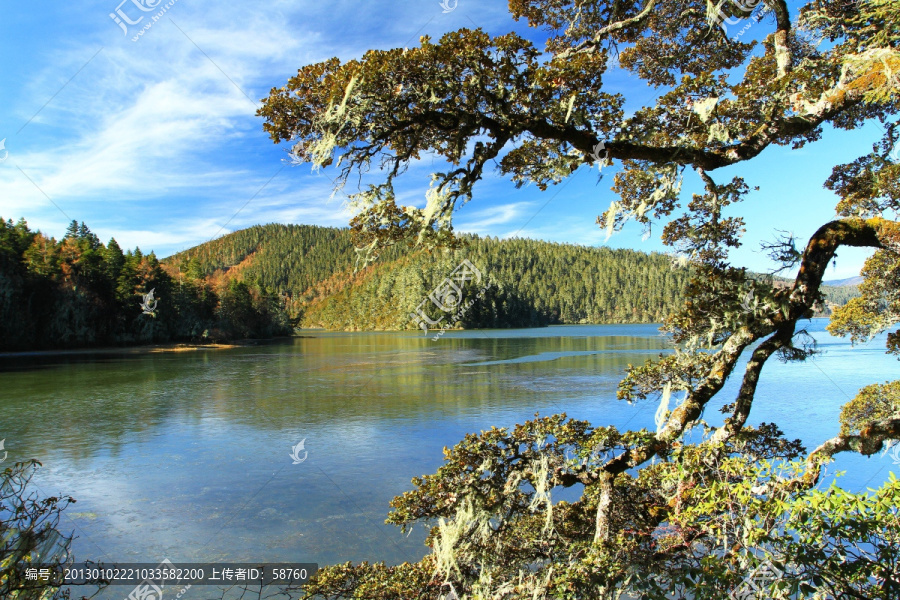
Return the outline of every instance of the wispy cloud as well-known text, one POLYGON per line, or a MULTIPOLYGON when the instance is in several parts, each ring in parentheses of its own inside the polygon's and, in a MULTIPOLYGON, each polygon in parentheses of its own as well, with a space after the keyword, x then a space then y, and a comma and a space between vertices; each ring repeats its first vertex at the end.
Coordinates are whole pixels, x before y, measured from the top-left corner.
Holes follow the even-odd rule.
MULTIPOLYGON (((431 22, 441 7, 409 2, 386 11, 383 6, 355 2, 317 3, 274 2, 263 11, 240 2, 219 2, 210 7, 179 2, 134 44, 109 18, 83 19, 74 25, 92 43, 61 42, 33 58, 33 74, 22 86, 28 97, 12 108, 21 123, 33 116, 35 98, 46 101, 74 73, 78 73, 11 144, 10 163, 0 170, 0 184, 4 191, 0 213, 9 217, 25 216, 33 226, 56 230, 66 219, 48 197, 70 217, 87 221, 95 230, 160 248, 200 241, 232 218, 225 231, 260 222, 304 221, 332 225, 345 225, 348 218, 340 197, 328 201, 331 191, 322 185, 322 176, 279 173, 294 185, 292 192, 281 182, 268 182, 284 156, 263 133, 255 108, 273 85, 282 85, 301 65, 335 56, 357 57, 370 47, 397 45, 404 32, 440 33, 440 23, 431 22), (236 217, 233 211, 256 194, 236 217), (102 49, 87 68, 83 61, 102 49), (128 227, 127 222, 141 222, 141 227, 128 227)), ((461 26, 444 20, 445 30, 461 26)), ((408 190, 409 199, 424 194, 408 190)))
MULTIPOLYGON (((5 85, 1 93, 0 134, 11 154, 0 166, 0 217, 25 219, 50 235, 61 235, 69 217, 84 221, 104 239, 115 236, 123 245, 154 249, 162 256, 237 228, 265 222, 301 222, 325 225, 347 225, 343 194, 329 200, 334 169, 312 174, 307 166, 282 168, 285 150, 272 144, 255 112, 260 99, 292 77, 300 66, 335 56, 345 60, 360 57, 367 49, 416 46, 422 34, 438 39, 442 33, 464 27, 480 27, 494 34, 527 30, 525 23, 510 20, 506 0, 460 0, 456 10, 444 14, 438 0, 405 0, 390 4, 344 0, 329 2, 275 0, 262 7, 234 0, 179 1, 135 43, 107 15, 115 9, 116 0, 90 0, 88 10, 68 2, 48 7, 46 18, 36 19, 26 5, 8 10, 0 31, 17 51, 3 54, 5 85)), ((611 198, 606 190, 597 190, 595 179, 579 175, 555 201, 531 188, 518 190, 491 169, 476 187, 476 199, 457 214, 457 229, 488 235, 523 236, 590 244, 603 242, 594 220, 611 198)), ((431 172, 448 168, 440 160, 424 154, 398 183, 398 202, 422 207, 431 172)), ((780 199, 805 182, 782 176, 789 159, 777 156, 774 163, 748 169, 749 179, 780 179, 789 190, 776 192, 780 199)), ((805 172, 802 164, 828 164, 838 150, 817 144, 808 148, 809 158, 793 152, 789 157, 794 173, 805 172)), ((769 212, 747 205, 748 232, 770 227, 769 212)), ((608 75, 608 91, 634 91, 628 73, 617 68, 608 75)), ((656 246, 627 231, 609 244, 647 249, 656 246)), ((834 202, 819 195, 803 201, 830 210, 834 202)), ((528 31, 539 46, 544 33, 528 31)), ((759 256, 747 254, 749 262, 761 263, 759 256)), ((839 152, 855 151, 841 142, 839 152)), ((857 271, 858 259, 845 268, 857 271)), ((355 192, 356 180, 343 191, 355 192)))
POLYGON ((503 228, 498 226, 508 226, 523 221, 538 208, 538 203, 533 201, 527 201, 488 206, 483 208, 469 211, 460 216, 458 223, 460 231, 485 235, 500 235, 503 228))

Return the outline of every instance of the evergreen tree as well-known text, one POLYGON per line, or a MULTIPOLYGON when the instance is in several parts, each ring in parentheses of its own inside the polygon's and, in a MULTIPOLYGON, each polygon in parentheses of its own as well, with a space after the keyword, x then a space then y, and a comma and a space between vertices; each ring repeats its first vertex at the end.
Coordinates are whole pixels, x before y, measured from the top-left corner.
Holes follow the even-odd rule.
POLYGON ((63 239, 74 239, 78 237, 79 233, 79 225, 76 220, 72 220, 66 230, 66 233, 63 239))
POLYGON ((125 263, 125 256, 115 238, 111 238, 106 247, 104 258, 105 270, 106 277, 111 281, 117 282, 121 273, 121 271, 125 263))
POLYGON ((125 344, 176 341, 212 341, 232 338, 239 333, 240 337, 267 337, 290 334, 290 324, 279 305, 270 303, 265 295, 245 284, 239 283, 240 302, 231 302, 245 310, 219 310, 219 297, 203 278, 176 287, 167 266, 161 263, 153 252, 145 255, 138 249, 124 253, 114 238, 105 247, 85 224, 72 223, 61 242, 29 230, 23 219, 16 224, 0 219, 0 350, 30 350, 44 348, 70 348, 106 344, 125 344), (141 300, 151 289, 161 301, 159 310, 150 316, 141 309, 141 300), (218 326, 220 335, 210 335, 218 326))

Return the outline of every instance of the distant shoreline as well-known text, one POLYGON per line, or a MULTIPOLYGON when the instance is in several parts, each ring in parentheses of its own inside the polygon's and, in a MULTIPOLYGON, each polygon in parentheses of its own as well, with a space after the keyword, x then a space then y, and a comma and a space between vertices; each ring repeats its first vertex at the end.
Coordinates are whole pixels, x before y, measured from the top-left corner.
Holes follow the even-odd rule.
MULTIPOLYGON (((65 356, 79 356, 95 354, 104 355, 138 355, 143 354, 188 352, 200 350, 217 350, 262 345, 290 339, 306 337, 302 335, 302 331, 319 331, 331 333, 383 333, 412 332, 419 331, 410 329, 384 330, 349 330, 305 327, 299 329, 299 334, 274 338, 239 340, 227 343, 194 344, 180 343, 128 346, 67 349, 55 349, 11 352, 0 352, 0 358, 19 358, 65 356)), ((530 327, 496 328, 499 329, 539 329, 558 326, 597 325, 661 325, 661 323, 567 323, 530 327)), ((456 332, 477 331, 481 328, 447 330, 456 332)), ((828 319, 828 316, 814 316, 809 319, 828 319)))
POLYGON ((62 356, 79 356, 96 354, 101 355, 137 355, 144 354, 190 352, 200 350, 214 350, 229 349, 259 345, 289 339, 295 336, 283 336, 277 338, 242 340, 226 343, 193 344, 185 343, 176 343, 111 347, 82 348, 70 349, 54 349, 8 352, 0 352, 0 358, 24 358, 62 356))

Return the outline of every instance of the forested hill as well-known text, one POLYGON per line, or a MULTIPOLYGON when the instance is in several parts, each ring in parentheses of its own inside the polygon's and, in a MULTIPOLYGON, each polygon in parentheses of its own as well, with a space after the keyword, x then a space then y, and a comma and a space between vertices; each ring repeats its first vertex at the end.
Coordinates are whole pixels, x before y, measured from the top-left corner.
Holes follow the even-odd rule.
POLYGON ((420 252, 382 263, 343 286, 330 285, 330 293, 323 293, 306 308, 302 323, 308 326, 348 329, 394 329, 414 326, 410 315, 425 299, 422 309, 433 322, 446 314, 428 297, 465 259, 480 272, 481 282, 475 273, 463 288, 465 301, 472 299, 485 287, 483 295, 466 311, 461 320, 463 327, 517 327, 564 323, 657 322, 676 307, 687 276, 687 271, 672 270, 668 257, 627 250, 613 250, 519 239, 505 240, 471 238, 466 247, 448 254, 429 254, 420 252))
POLYGON ((0 351, 18 351, 177 342, 210 342, 289 335, 292 329, 280 301, 236 279, 221 279, 214 284, 195 267, 183 272, 160 263, 152 252, 145 254, 138 248, 124 251, 113 238, 106 245, 83 223, 72 222, 60 240, 30 229, 23 218, 16 222, 0 219, 0 351))
MULTIPOLYGON (((688 273, 672 268, 664 255, 517 239, 503 240, 465 236, 461 250, 429 253, 399 246, 385 251, 372 266, 355 273, 356 254, 348 230, 310 226, 265 225, 242 230, 160 261, 138 249, 123 251, 113 238, 105 246, 85 224, 72 222, 60 241, 30 229, 25 221, 0 220, 0 351, 45 349, 183 341, 205 342, 289 335, 292 325, 338 329, 400 329, 417 327, 410 315, 418 309, 434 330, 450 324, 473 328, 534 326, 558 323, 660 322, 677 305, 688 273), (448 279, 464 260, 469 261, 467 280, 456 278, 464 297, 446 296, 448 279)), ((853 286, 829 289, 830 300, 840 305, 857 292, 853 286)))
MULTIPOLYGON (((186 272, 193 268, 210 277, 225 276, 238 277, 245 281, 256 283, 271 293, 281 295, 285 293, 298 300, 304 291, 337 273, 352 270, 356 260, 356 253, 350 239, 349 230, 317 226, 268 224, 250 227, 184 251, 162 260, 186 272)), ((397 249, 391 249, 382 255, 385 260, 395 259, 402 253, 397 249)))
POLYGON ((461 316, 462 327, 512 327, 567 323, 658 322, 677 306, 688 272, 673 268, 665 255, 519 239, 503 240, 464 235, 465 247, 449 253, 433 253, 397 247, 384 251, 374 265, 354 273, 356 256, 348 230, 313 226, 269 224, 240 231, 173 256, 162 261, 182 271, 200 271, 212 280, 237 278, 274 296, 280 296, 293 320, 301 326, 337 329, 400 329, 416 327, 410 315, 419 305, 431 321, 449 322, 449 315, 427 298, 465 258, 480 271, 482 282, 473 279, 464 286, 463 303, 472 300, 484 288, 482 296, 461 316))

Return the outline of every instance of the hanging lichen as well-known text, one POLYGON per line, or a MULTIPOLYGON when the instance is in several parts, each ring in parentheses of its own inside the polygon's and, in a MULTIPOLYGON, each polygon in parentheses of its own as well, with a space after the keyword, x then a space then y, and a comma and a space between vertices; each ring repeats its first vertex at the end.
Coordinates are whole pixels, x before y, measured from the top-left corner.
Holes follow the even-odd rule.
POLYGON ((451 205, 451 192, 448 188, 449 186, 440 187, 435 185, 440 178, 438 174, 433 174, 431 184, 426 194, 426 207, 421 211, 420 220, 420 230, 418 238, 420 244, 427 233, 427 229, 436 226, 438 228, 449 227, 452 216, 446 209, 451 205))
POLYGON ((668 410, 672 387, 671 382, 667 382, 664 387, 661 395, 660 404, 655 415, 655 420, 657 435, 661 432, 667 420, 669 410, 668 410))
POLYGON ((616 216, 620 206, 617 201, 612 201, 606 213, 605 223, 606 233, 606 237, 605 241, 608 241, 615 231, 616 220, 616 216))
POLYGON ((541 458, 538 469, 533 474, 534 479, 532 483, 535 490, 528 508, 532 511, 538 511, 543 507, 544 511, 545 521, 543 531, 546 535, 553 527, 553 507, 551 495, 550 476, 550 470, 548 457, 544 454, 541 458))
POLYGON ((574 105, 576 97, 576 94, 572 94, 569 99, 568 104, 566 115, 564 121, 566 124, 569 121, 574 105))
POLYGON ((336 106, 332 103, 313 118, 313 129, 319 134, 316 139, 298 143, 292 150, 292 158, 295 163, 310 162, 314 171, 329 163, 335 150, 340 144, 338 135, 349 121, 358 126, 367 107, 361 107, 355 116, 349 114, 348 107, 355 88, 360 79, 357 75, 353 75, 345 87, 341 102, 336 106))
POLYGON ((465 498, 457 507, 456 513, 452 519, 440 518, 438 524, 438 532, 434 539, 433 548, 436 564, 436 574, 446 579, 463 577, 456 559, 460 549, 487 540, 491 534, 490 514, 476 509, 475 505, 470 498, 465 498))
POLYGON ((730 143, 732 139, 726 126, 720 123, 714 123, 710 126, 708 135, 707 142, 718 141, 724 144, 730 143))
POLYGON ((703 100, 693 102, 692 107, 693 111, 697 114, 701 121, 705 123, 708 122, 717 105, 719 98, 717 97, 711 97, 703 100))

